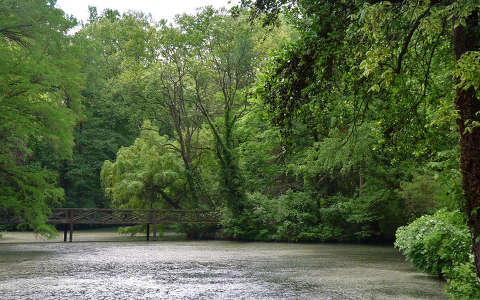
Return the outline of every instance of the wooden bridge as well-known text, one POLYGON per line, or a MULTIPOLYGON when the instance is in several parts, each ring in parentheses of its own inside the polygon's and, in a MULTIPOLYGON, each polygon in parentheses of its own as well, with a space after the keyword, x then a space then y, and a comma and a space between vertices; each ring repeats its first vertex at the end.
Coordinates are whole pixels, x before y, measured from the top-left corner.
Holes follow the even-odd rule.
MULTIPOLYGON (((153 240, 157 239, 156 225, 168 223, 207 223, 215 224, 219 223, 220 216, 218 211, 204 210, 157 210, 135 209, 111 209, 89 208, 54 208, 51 215, 48 218, 47 223, 54 224, 64 224, 64 242, 67 242, 67 234, 69 230, 69 241, 72 242, 73 238, 74 224, 100 224, 123 225, 134 225, 145 224, 147 229, 147 240, 150 240, 149 225, 153 224, 153 240)), ((0 210, 0 224, 19 224, 24 222, 20 218, 10 215, 5 211, 0 210)))

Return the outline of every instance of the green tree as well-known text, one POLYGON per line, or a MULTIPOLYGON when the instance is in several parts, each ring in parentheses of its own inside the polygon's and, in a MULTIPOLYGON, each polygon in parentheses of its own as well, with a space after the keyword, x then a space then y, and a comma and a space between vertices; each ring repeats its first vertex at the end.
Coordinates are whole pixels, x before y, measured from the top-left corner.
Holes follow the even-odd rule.
POLYGON ((188 33, 193 34, 202 33, 194 53, 200 59, 190 72, 194 83, 195 104, 203 115, 215 141, 215 150, 220 166, 222 194, 227 206, 234 217, 241 215, 243 210, 247 206, 244 189, 244 181, 238 165, 238 159, 236 151, 237 146, 234 140, 234 132, 236 123, 246 110, 248 105, 245 90, 254 80, 253 66, 256 55, 254 49, 252 30, 244 18, 233 18, 220 11, 208 8, 193 17, 186 16, 178 21, 188 33))
POLYGON ((472 243, 478 277, 480 281, 480 217, 476 212, 480 203, 479 183, 480 171, 480 130, 478 126, 480 105, 476 95, 477 84, 472 78, 472 73, 476 72, 478 62, 468 60, 478 52, 480 43, 478 13, 480 6, 479 1, 453 1, 449 3, 437 2, 407 1, 404 5, 383 3, 365 7, 365 26, 364 35, 370 40, 378 40, 382 46, 375 46, 374 51, 367 54, 362 67, 366 76, 371 74, 377 87, 385 91, 406 90, 417 90, 418 96, 402 97, 402 102, 411 107, 423 103, 440 91, 449 96, 448 101, 455 97, 455 108, 458 113, 456 120, 460 137, 460 168, 462 172, 465 202, 464 208, 472 234, 472 243), (385 24, 392 16, 398 19, 390 28, 375 27, 371 34, 366 31, 367 26, 385 24), (404 81, 405 77, 418 70, 423 65, 423 77, 416 80, 404 81), (407 32, 388 45, 383 42, 394 32, 403 32, 407 32), (446 84, 440 89, 436 84, 442 77, 436 73, 455 75, 456 81, 451 77, 441 82, 446 84), (387 66, 381 63, 386 60, 394 61, 393 65, 387 66), (377 63, 370 65, 372 59, 376 59, 377 63), (439 64, 440 59, 443 63, 439 64))
POLYGON ((67 31, 75 25, 75 20, 65 17, 64 12, 54 7, 56 1, 3 1, 0 5, 0 108, 1 112, 0 117, 0 207, 9 210, 21 218, 27 226, 39 231, 53 233, 53 227, 44 226, 50 207, 59 205, 63 198, 63 190, 58 187, 59 180, 58 175, 53 166, 64 160, 71 158, 73 143, 73 128, 80 106, 80 91, 85 79, 77 56, 80 50, 75 44, 75 39, 67 35, 67 31))
POLYGON ((181 193, 181 186, 184 179, 182 176, 182 166, 179 158, 174 151, 169 149, 170 144, 167 137, 159 135, 156 129, 149 122, 145 122, 140 135, 130 147, 123 147, 118 151, 115 162, 105 161, 101 171, 101 180, 106 194, 111 197, 113 206, 119 208, 155 208, 155 209, 167 207, 180 208, 176 193, 181 193))
POLYGON ((160 55, 156 64, 151 67, 147 78, 146 95, 158 109, 156 121, 171 129, 171 135, 176 140, 179 147, 173 147, 180 154, 184 164, 187 181, 187 191, 186 196, 190 197, 190 206, 199 207, 206 196, 199 184, 201 179, 197 168, 202 154, 206 148, 199 145, 199 136, 203 120, 203 116, 194 104, 194 96, 192 92, 191 83, 188 73, 194 59, 192 51, 189 49, 192 37, 184 32, 179 28, 161 23, 157 34, 157 48, 160 55), (163 118, 164 114, 167 118, 163 118))

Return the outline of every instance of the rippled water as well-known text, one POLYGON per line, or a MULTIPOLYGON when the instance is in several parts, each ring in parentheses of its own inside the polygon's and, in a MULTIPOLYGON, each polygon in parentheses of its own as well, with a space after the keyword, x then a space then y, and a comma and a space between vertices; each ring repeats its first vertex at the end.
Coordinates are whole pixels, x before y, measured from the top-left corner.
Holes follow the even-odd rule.
POLYGON ((441 281, 417 272, 391 247, 335 244, 244 243, 219 241, 185 242, 139 242, 101 242, 0 244, 0 299, 180 299, 443 299, 441 281))

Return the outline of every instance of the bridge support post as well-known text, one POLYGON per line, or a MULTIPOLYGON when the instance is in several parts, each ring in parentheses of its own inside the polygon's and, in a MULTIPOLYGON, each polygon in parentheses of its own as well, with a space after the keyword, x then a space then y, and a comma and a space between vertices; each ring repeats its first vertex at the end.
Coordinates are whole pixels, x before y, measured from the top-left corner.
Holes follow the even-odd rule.
POLYGON ((69 242, 72 242, 73 240, 73 235, 74 225, 72 221, 70 224, 69 240, 69 242))
POLYGON ((149 225, 151 224, 147 223, 146 226, 146 240, 149 241, 150 239, 150 233, 149 230, 150 232, 150 227, 149 225))
POLYGON ((73 211, 70 211, 70 227, 69 238, 69 242, 72 242, 73 240, 73 232, 74 228, 73 219, 73 211))
POLYGON ((64 242, 67 242, 67 230, 68 232, 67 228, 67 224, 64 224, 64 242))
POLYGON ((153 240, 156 241, 157 241, 157 212, 156 209, 153 213, 153 221, 152 219, 153 227, 153 240))

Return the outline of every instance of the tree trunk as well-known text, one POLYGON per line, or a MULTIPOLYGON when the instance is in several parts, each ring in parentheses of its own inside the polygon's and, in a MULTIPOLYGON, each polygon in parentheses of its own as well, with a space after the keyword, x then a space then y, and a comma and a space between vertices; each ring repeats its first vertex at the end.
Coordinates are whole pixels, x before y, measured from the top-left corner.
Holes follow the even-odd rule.
MULTIPOLYGON (((472 234, 472 244, 477 274, 477 279, 480 283, 480 212, 478 211, 480 208, 480 127, 466 128, 474 121, 480 121, 480 102, 476 96, 476 91, 474 87, 467 89, 457 86, 455 103, 459 116, 457 123, 460 135, 460 144, 461 148, 460 159, 461 169, 463 180, 463 186, 465 201, 465 211, 472 234)), ((478 26, 478 12, 475 12, 467 18, 466 26, 458 26, 454 29, 453 36, 453 45, 457 62, 465 52, 477 50, 480 39, 478 35, 475 31, 478 26)))

